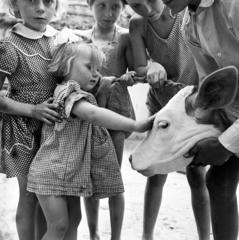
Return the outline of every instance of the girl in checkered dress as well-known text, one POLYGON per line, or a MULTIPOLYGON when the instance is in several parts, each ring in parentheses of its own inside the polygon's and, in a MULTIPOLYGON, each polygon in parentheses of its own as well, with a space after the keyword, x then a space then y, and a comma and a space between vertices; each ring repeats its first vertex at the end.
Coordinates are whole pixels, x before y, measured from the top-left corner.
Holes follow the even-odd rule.
MULTIPOLYGON (((95 44, 102 49, 106 57, 106 59, 100 71, 103 76, 120 76, 128 70, 133 70, 133 62, 128 29, 120 26, 117 23, 124 8, 124 4, 122 0, 86 0, 92 12, 95 22, 92 28, 85 30, 75 30, 74 32, 91 40, 95 44)), ((135 115, 127 84, 117 82, 111 85, 111 90, 104 104, 96 97, 98 105, 106 108, 123 115, 135 119, 135 115)), ((124 213, 124 194, 123 194, 109 198, 109 208, 111 219, 111 239, 120 239, 124 213)), ((98 228, 99 200, 90 197, 85 199, 85 205, 90 235, 91 239, 99 239, 98 228)), ((132 132, 118 131, 108 129, 115 147, 119 164, 121 167, 123 155, 124 141, 132 132)))
POLYGON ((31 165, 29 172, 27 190, 36 193, 47 220, 48 229, 44 237, 45 240, 58 239, 76 239, 78 222, 73 221, 76 215, 81 216, 80 205, 80 196, 86 197, 93 196, 96 198, 102 198, 119 195, 124 191, 119 165, 113 144, 109 134, 106 128, 110 129, 128 131, 147 131, 151 126, 153 118, 138 122, 118 114, 105 108, 98 107, 95 98, 89 91, 96 88, 100 88, 102 82, 111 80, 101 78, 99 71, 104 57, 101 51, 92 44, 80 43, 66 43, 59 45, 54 52, 52 61, 49 71, 55 73, 59 83, 54 92, 54 102, 61 106, 60 114, 65 118, 61 123, 56 122, 54 126, 44 125, 43 127, 41 145, 31 165))
POLYGON ((41 134, 42 123, 51 124, 56 121, 60 120, 59 115, 56 111, 57 107, 56 103, 51 103, 51 97, 56 86, 56 80, 51 73, 46 70, 51 57, 51 48, 53 44, 53 39, 57 31, 48 25, 52 18, 55 14, 58 7, 58 1, 54 0, 9 0, 10 8, 16 17, 21 18, 22 22, 15 25, 11 30, 8 36, 0 41, 0 85, 2 86, 6 77, 8 78, 9 86, 7 95, 0 98, 0 110, 3 114, 2 120, 1 141, 1 149, 0 172, 5 173, 7 177, 17 177, 20 195, 16 217, 18 234, 20 240, 30 240, 34 239, 34 216, 37 199, 35 195, 26 191, 27 176, 30 165, 39 147, 41 134))

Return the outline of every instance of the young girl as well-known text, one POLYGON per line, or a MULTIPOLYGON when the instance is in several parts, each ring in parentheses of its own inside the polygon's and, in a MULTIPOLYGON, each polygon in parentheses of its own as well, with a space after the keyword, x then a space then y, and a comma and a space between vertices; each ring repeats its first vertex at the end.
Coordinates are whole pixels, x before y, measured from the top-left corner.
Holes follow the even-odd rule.
POLYGON ((57 105, 51 102, 51 97, 56 86, 56 81, 52 74, 46 71, 51 56, 50 49, 53 43, 53 38, 57 31, 48 25, 52 18, 55 14, 59 4, 57 0, 11 0, 9 2, 11 11, 17 17, 22 19, 22 23, 15 25, 10 31, 9 36, 0 41, 0 84, 1 88, 7 76, 10 86, 7 96, 1 96, 0 101, 0 111, 3 112, 2 122, 3 124, 1 132, 2 141, 1 150, 0 172, 5 173, 7 177, 17 177, 19 188, 20 196, 17 209, 16 220, 18 234, 20 240, 34 240, 34 220, 35 208, 37 201, 35 195, 26 191, 27 176, 30 165, 39 147, 40 142, 42 122, 50 124, 61 119, 57 111, 57 105))
POLYGON ((96 88, 99 88, 103 80, 98 70, 101 66, 103 60, 101 51, 92 44, 80 43, 66 43, 59 46, 53 54, 53 60, 50 66, 50 71, 56 74, 58 78, 59 84, 55 90, 54 95, 54 102, 62 106, 60 112, 65 118, 61 123, 57 123, 53 126, 44 125, 42 136, 41 146, 33 161, 29 171, 28 184, 28 191, 36 193, 46 218, 48 229, 43 239, 48 240, 56 239, 76 240, 77 228, 81 214, 80 211, 80 196, 100 198, 108 197, 117 195, 123 193, 123 185, 116 154, 110 136, 105 128, 124 131, 145 131, 149 129, 152 122, 151 118, 145 121, 137 122, 106 109, 97 106, 94 96, 88 92, 96 88))
MULTIPOLYGON (((82 31, 76 30, 75 33, 82 36, 82 35, 89 39, 95 44, 102 49, 106 57, 106 60, 101 70, 101 74, 105 76, 120 76, 128 70, 132 70, 133 66, 132 55, 128 31, 128 29, 118 26, 117 23, 124 6, 122 0, 87 0, 88 3, 92 11, 95 22, 94 26, 91 29, 82 31)), ((97 101, 99 105, 128 117, 135 119, 135 116, 133 107, 126 83, 120 83, 118 82, 113 84, 104 105, 99 102, 99 98, 96 96, 97 101)), ((120 239, 122 225, 124 213, 124 197, 123 194, 115 196, 109 198, 109 204, 111 224, 111 239, 120 239)), ((99 201, 91 197, 85 199, 85 204, 91 240, 99 239, 98 230, 98 223, 99 201)), ((109 130, 112 139, 115 147, 119 164, 121 167, 123 153, 124 141, 130 134, 122 131, 109 130)), ((104 94, 103 90, 101 94, 104 94)))
MULTIPOLYGON (((131 8, 138 14, 133 17, 130 22, 130 36, 132 43, 133 53, 135 62, 135 69, 138 74, 146 75, 149 82, 153 84, 148 93, 147 106, 151 115, 160 110, 175 93, 165 84, 160 84, 168 79, 185 84, 197 84, 198 78, 193 58, 183 39, 181 32, 182 15, 172 15, 169 9, 165 6, 161 0, 126 0, 131 8), (152 61, 147 63, 147 53, 152 61), (157 81, 160 82, 157 87, 157 81)), ((187 176, 191 187, 192 195, 192 204, 196 221, 200 240, 209 240, 210 236, 210 223, 208 195, 204 181, 204 172, 203 168, 187 167, 187 176)), ((152 240, 154 227, 157 217, 161 202, 163 187, 166 181, 167 175, 158 175, 148 178, 145 194, 144 213, 143 239, 152 240)))

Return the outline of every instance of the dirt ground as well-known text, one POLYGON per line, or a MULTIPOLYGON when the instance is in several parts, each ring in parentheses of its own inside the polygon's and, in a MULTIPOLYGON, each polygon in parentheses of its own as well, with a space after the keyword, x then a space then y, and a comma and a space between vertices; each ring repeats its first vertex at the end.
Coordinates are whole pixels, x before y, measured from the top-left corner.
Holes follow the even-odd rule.
MULTIPOLYGON (((156 224, 155 235, 155 240, 197 240, 196 228, 191 208, 189 187, 187 183, 185 175, 180 173, 171 173, 168 177, 164 191, 164 197, 160 213, 156 224)), ((126 142, 122 171, 125 187, 125 200, 126 204, 124 220, 122 232, 122 240, 140 240, 142 231, 142 222, 143 204, 144 190, 146 178, 131 169, 128 159, 129 154, 138 142, 134 140, 131 140, 126 142)), ((18 198, 18 187, 15 179, 5 179, 4 175, 0 175, 0 240, 17 240, 17 237, 15 223, 15 214, 18 198)), ((101 200, 100 213, 100 220, 99 229, 101 240, 110 240, 110 229, 108 203, 106 199, 103 200, 101 200)), ((85 212, 82 208, 83 217, 78 231, 79 235, 78 240, 89 240, 85 212)))

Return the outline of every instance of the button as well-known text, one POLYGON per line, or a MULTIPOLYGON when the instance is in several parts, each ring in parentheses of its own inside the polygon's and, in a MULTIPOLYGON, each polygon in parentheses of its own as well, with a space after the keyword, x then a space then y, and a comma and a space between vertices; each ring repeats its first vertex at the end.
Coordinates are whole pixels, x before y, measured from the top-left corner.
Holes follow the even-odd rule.
POLYGON ((222 55, 221 51, 220 53, 219 51, 217 54, 218 57, 221 57, 222 55))

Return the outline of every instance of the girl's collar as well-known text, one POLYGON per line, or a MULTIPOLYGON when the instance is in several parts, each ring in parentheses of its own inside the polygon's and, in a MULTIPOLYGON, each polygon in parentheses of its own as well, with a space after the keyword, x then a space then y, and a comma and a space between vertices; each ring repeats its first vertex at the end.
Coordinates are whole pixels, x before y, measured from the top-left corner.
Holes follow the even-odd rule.
POLYGON ((49 25, 46 26, 46 28, 45 32, 41 32, 33 30, 25 26, 21 23, 17 23, 17 24, 13 26, 11 30, 12 32, 29 39, 33 39, 34 40, 42 38, 43 36, 48 37, 52 37, 56 35, 57 32, 58 31, 49 25))

